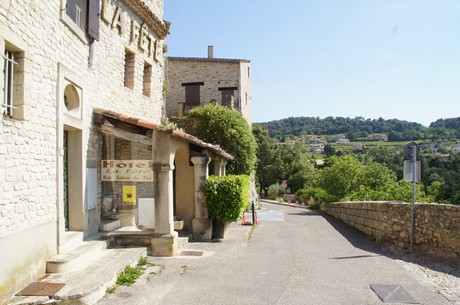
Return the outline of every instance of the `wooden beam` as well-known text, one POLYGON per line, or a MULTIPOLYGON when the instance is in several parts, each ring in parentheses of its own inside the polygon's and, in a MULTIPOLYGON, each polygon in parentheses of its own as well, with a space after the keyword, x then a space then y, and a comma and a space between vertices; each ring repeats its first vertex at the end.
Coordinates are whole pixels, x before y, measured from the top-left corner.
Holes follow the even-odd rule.
POLYGON ((138 142, 147 145, 152 146, 152 139, 153 138, 142 135, 133 133, 112 127, 105 125, 101 125, 97 124, 96 129, 100 132, 106 134, 129 141, 138 142))

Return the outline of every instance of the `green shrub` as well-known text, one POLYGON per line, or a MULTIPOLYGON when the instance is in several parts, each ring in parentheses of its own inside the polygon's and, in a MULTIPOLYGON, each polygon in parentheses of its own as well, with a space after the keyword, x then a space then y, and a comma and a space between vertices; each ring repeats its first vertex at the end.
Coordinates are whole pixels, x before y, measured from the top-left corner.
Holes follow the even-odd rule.
POLYGON ((283 197, 284 195, 287 191, 287 187, 283 184, 275 183, 277 184, 270 185, 268 189, 268 198, 272 200, 276 200, 283 197))
POLYGON ((302 202, 309 204, 315 204, 338 201, 336 197, 330 194, 325 190, 321 188, 315 187, 310 187, 308 188, 304 188, 295 193, 296 194, 302 202), (311 197, 313 200, 313 202, 311 202, 311 197))
POLYGON ((211 217, 217 221, 222 222, 232 222, 238 220, 247 205, 249 198, 249 191, 250 181, 248 176, 244 175, 229 175, 225 176, 212 176, 205 182, 204 191, 208 211, 211 217))
POLYGON ((243 174, 250 175, 255 168, 257 158, 256 154, 257 144, 250 125, 246 121, 241 114, 227 107, 209 105, 193 108, 179 124, 187 132, 207 142, 221 146, 226 151, 234 156, 234 160, 229 160, 226 167, 227 173, 232 174, 243 174))

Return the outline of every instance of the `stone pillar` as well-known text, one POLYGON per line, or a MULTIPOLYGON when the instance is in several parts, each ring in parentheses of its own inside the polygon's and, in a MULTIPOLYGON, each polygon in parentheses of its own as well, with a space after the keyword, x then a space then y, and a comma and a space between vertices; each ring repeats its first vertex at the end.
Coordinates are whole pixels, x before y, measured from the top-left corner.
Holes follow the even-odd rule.
POLYGON ((220 168, 221 168, 220 170, 221 176, 225 176, 226 174, 226 168, 227 160, 223 159, 222 160, 220 164, 220 168))
POLYGON ((173 214, 172 195, 173 186, 172 185, 172 173, 174 166, 158 164, 154 164, 153 167, 154 174, 155 204, 155 234, 171 234, 174 232, 173 225, 173 214))
POLYGON ((178 233, 174 231, 173 212, 173 173, 174 167, 171 163, 170 152, 171 141, 168 134, 159 132, 153 132, 152 137, 153 144, 152 149, 153 156, 154 188, 155 222, 155 234, 151 241, 151 251, 153 255, 160 256, 175 256, 178 252, 177 248, 178 242, 178 233))
POLYGON ((194 240, 209 241, 212 239, 212 221, 209 217, 203 192, 203 186, 208 177, 208 165, 211 159, 207 156, 195 156, 190 159, 194 165, 195 189, 195 217, 192 222, 192 235, 194 240))
POLYGON ((162 164, 154 163, 153 167, 154 173, 154 183, 155 193, 154 197, 155 211, 155 235, 151 242, 151 251, 153 255, 160 256, 175 256, 178 252, 177 248, 178 240, 178 233, 174 231, 173 212, 173 186, 172 173, 174 166, 162 164))
POLYGON ((225 168, 227 161, 221 157, 216 157, 214 160, 214 165, 215 163, 214 170, 214 175, 217 176, 224 176, 225 174, 225 168))

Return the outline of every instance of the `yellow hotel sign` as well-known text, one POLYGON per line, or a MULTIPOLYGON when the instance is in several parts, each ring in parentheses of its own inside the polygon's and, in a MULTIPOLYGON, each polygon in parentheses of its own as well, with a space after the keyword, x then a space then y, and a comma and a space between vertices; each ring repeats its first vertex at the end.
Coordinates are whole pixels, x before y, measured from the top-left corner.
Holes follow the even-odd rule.
POLYGON ((153 182, 153 173, 152 166, 153 162, 149 160, 101 160, 101 181, 119 181, 142 182, 153 182))

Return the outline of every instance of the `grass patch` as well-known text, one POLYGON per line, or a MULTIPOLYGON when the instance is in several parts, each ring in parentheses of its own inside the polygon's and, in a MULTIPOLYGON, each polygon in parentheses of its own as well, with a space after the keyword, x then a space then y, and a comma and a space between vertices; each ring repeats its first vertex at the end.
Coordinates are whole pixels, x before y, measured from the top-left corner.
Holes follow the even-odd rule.
POLYGON ((116 283, 115 285, 111 286, 113 287, 109 287, 106 289, 106 293, 110 294, 114 293, 117 287, 116 283))
POLYGON ((137 279, 143 274, 144 269, 140 266, 130 267, 132 266, 127 266, 118 276, 116 283, 118 285, 130 286, 130 285, 134 284, 137 279))
POLYGON ((146 278, 148 282, 149 281, 151 281, 149 280, 153 277, 161 274, 163 269, 159 269, 161 270, 158 270, 158 272, 153 271, 148 274, 146 278))
POLYGON ((149 262, 146 256, 144 256, 140 258, 138 262, 137 266, 156 266, 156 264, 149 262))
MULTIPOLYGON (((147 266, 155 266, 155 264, 149 262, 147 258, 148 257, 142 256, 144 257, 139 258, 137 265, 134 267, 130 266, 126 266, 124 270, 119 274, 117 278, 116 285, 130 286, 130 285, 134 284, 139 277, 143 274, 147 266)), ((114 285, 113 290, 117 289, 114 285)))
POLYGON ((181 270, 181 275, 185 274, 185 273, 188 269, 189 267, 187 265, 183 265, 182 267, 181 265, 182 272, 181 270))
POLYGON ((252 237, 253 233, 255 229, 258 225, 256 223, 255 226, 254 224, 248 233, 248 242, 252 237))

